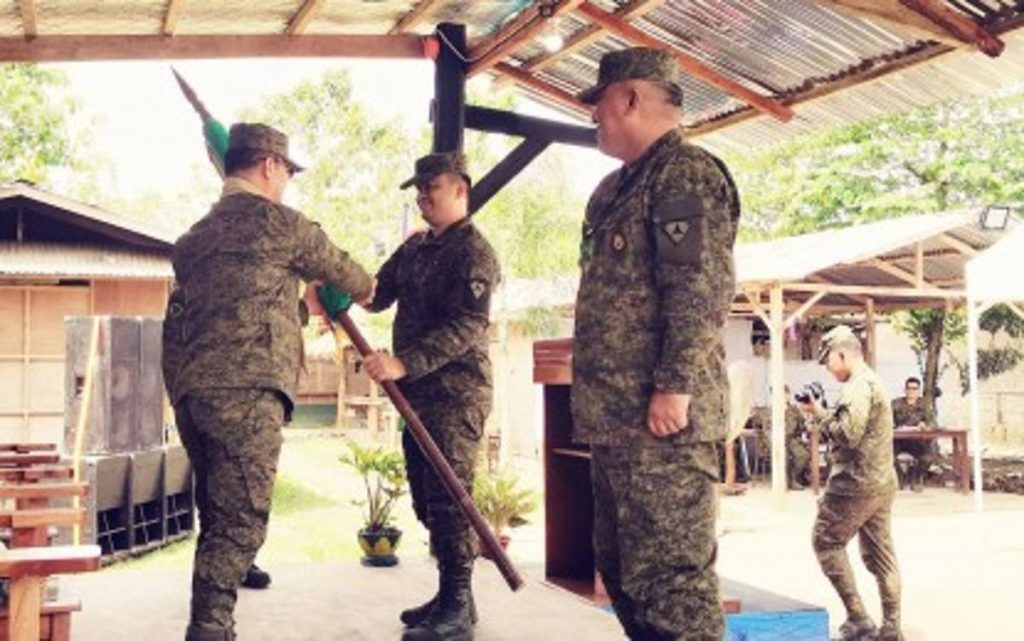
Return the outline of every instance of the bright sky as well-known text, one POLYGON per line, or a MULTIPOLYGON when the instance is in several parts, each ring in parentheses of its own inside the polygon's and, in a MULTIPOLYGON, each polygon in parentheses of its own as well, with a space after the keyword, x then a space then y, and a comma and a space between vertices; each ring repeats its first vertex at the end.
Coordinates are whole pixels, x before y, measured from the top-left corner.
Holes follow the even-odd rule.
MULTIPOLYGON (((244 109, 258 105, 268 96, 287 91, 302 81, 316 79, 329 69, 343 67, 349 70, 356 100, 373 105, 373 112, 383 117, 397 116, 411 123, 426 123, 433 89, 433 65, 425 61, 359 60, 259 59, 239 60, 62 63, 54 66, 67 71, 73 92, 82 104, 88 117, 94 120, 98 145, 112 160, 115 174, 113 188, 120 197, 129 198, 152 192, 174 194, 192 176, 195 165, 207 163, 198 118, 183 97, 169 69, 173 65, 194 88, 212 114, 226 124, 236 120, 244 109)), ((579 168, 577 182, 570 187, 588 193, 603 174, 616 165, 595 151, 561 148, 567 163, 579 168)), ((538 105, 526 109, 534 115, 559 117, 538 105)))

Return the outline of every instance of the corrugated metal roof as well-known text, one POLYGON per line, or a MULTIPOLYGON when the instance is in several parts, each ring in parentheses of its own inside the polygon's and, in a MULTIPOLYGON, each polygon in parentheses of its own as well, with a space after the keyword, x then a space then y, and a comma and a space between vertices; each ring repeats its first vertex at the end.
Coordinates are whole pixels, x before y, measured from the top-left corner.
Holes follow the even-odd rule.
POLYGON ((0 242, 0 277, 92 278, 173 279, 173 271, 170 258, 160 253, 101 247, 9 242, 0 242))
MULTIPOLYGON (((816 0, 589 0, 595 7, 622 15, 635 28, 685 52, 719 74, 760 95, 785 104, 798 103, 794 120, 787 124, 764 118, 741 100, 695 78, 684 79, 686 123, 703 131, 712 126, 728 126, 730 132, 707 138, 708 145, 720 149, 766 144, 817 127, 840 124, 960 95, 985 91, 1022 76, 1020 46, 1015 44, 994 61, 968 55, 963 63, 944 55, 922 73, 890 75, 863 92, 844 92, 821 99, 820 94, 848 84, 857 85, 888 69, 897 69, 946 52, 951 48, 913 31, 836 10, 816 0), (738 125, 736 119, 758 116, 738 125)), ((293 0, 223 0, 219 2, 180 2, 172 35, 280 36, 301 17, 303 32, 288 38, 347 34, 378 35, 388 33, 412 10, 426 9, 411 31, 429 34, 442 21, 466 24, 471 46, 479 45, 539 0, 379 0, 356 2, 297 3, 293 0)), ((35 3, 35 34, 29 34, 16 0, 0 0, 0 37, 33 39, 109 35, 156 35, 164 32, 168 6, 167 0, 51 0, 35 3)), ((563 91, 575 93, 594 82, 601 54, 627 45, 621 38, 603 32, 578 50, 566 51, 556 61, 535 71, 536 77, 563 91)), ((1003 0, 946 0, 947 8, 999 34, 1024 25, 1024 2, 1003 0)), ((538 31, 505 58, 510 65, 529 66, 545 55, 538 31)), ((580 10, 568 10, 547 25, 569 39, 592 26, 580 10)))
POLYGON ((910 216, 737 246, 736 251, 737 280, 741 287, 761 283, 804 281, 814 276, 816 281, 838 284, 909 286, 906 281, 872 266, 869 262, 877 258, 912 273, 916 262, 916 244, 921 243, 925 258, 924 275, 926 281, 940 282, 963 279, 964 256, 940 239, 944 234, 981 252, 997 241, 1004 232, 980 230, 977 212, 958 212, 910 216))

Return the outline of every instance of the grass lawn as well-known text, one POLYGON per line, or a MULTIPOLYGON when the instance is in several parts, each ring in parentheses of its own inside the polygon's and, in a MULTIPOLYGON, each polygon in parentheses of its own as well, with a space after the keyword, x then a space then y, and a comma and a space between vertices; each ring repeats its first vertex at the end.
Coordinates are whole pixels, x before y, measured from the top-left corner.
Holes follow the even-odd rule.
MULTIPOLYGON (((257 559, 258 563, 269 565, 337 560, 355 560, 363 556, 355 536, 363 523, 362 508, 353 502, 364 499, 365 491, 361 478, 338 461, 345 449, 346 438, 353 437, 362 442, 368 440, 365 430, 348 430, 294 425, 287 428, 273 498, 268 537, 257 559)), ((409 498, 407 494, 400 499, 396 512, 396 523, 404 534, 398 552, 400 557, 427 554, 426 532, 414 517, 409 498)), ((190 565, 194 553, 195 537, 176 543, 142 557, 113 565, 110 569, 190 565)))

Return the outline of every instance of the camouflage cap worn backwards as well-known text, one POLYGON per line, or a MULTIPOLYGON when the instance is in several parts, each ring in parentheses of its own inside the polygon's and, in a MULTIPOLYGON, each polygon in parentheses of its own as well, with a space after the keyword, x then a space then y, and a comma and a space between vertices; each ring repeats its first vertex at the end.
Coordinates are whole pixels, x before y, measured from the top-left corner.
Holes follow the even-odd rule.
POLYGON ((824 364, 827 360, 829 353, 834 349, 841 348, 845 346, 860 346, 860 340, 849 326, 845 325, 838 325, 825 333, 821 341, 821 345, 819 349, 818 358, 819 363, 824 364))
POLYGON ((273 127, 257 123, 236 123, 231 126, 229 136, 227 151, 240 150, 249 150, 264 151, 279 156, 293 172, 303 171, 304 167, 300 165, 290 158, 288 154, 288 139, 286 135, 273 127))
POLYGON ((600 60, 597 84, 579 93, 578 97, 583 103, 592 105, 599 101, 604 90, 612 83, 628 80, 645 80, 662 84, 669 90, 673 104, 682 105, 683 93, 679 84, 680 80, 678 63, 672 55, 662 50, 642 47, 635 47, 606 53, 600 60))
POLYGON ((413 185, 425 184, 438 175, 445 173, 452 173, 461 175, 471 186, 472 182, 467 170, 467 164, 465 156, 461 152, 452 151, 448 152, 432 153, 418 159, 415 163, 415 175, 401 184, 400 188, 405 189, 413 185))

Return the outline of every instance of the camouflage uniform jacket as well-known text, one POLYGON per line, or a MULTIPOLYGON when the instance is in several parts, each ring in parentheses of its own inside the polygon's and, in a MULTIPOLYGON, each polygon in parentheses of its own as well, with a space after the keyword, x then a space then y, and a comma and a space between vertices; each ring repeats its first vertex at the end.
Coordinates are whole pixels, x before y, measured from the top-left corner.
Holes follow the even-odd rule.
POLYGON ((922 423, 929 428, 934 428, 936 424, 935 415, 931 408, 927 406, 924 398, 919 398, 915 404, 910 404, 905 397, 900 397, 892 401, 893 422, 895 427, 908 426, 917 426, 922 423))
POLYGON ((397 301, 397 311, 393 328, 393 350, 406 368, 407 376, 398 385, 418 410, 426 406, 473 408, 486 416, 491 406, 492 377, 488 348, 489 309, 492 292, 500 280, 499 264, 492 247, 468 218, 453 225, 438 237, 425 231, 414 234, 384 263, 377 274, 378 286, 370 310, 385 310, 397 301))
POLYGON ((331 282, 358 298, 369 293, 373 279, 343 251, 334 245, 317 225, 297 211, 254 194, 242 192, 225 194, 211 210, 175 243, 173 255, 174 270, 184 305, 184 319, 181 330, 185 345, 181 368, 173 385, 174 404, 192 391, 215 388, 263 388, 280 391, 292 406, 302 359, 302 342, 297 301, 299 280, 331 282))
POLYGON ((734 292, 733 246, 740 213, 739 196, 726 166, 711 154, 686 142, 678 129, 657 140, 639 159, 604 178, 587 205, 581 249, 581 280, 576 305, 572 397, 575 440, 596 445, 658 445, 719 440, 725 437, 728 405, 728 385, 724 359, 723 328, 734 292), (691 395, 688 428, 675 436, 657 440, 645 427, 648 404, 654 390, 691 395))
POLYGON ((836 405, 827 416, 818 422, 821 431, 830 441, 830 459, 832 466, 826 489, 827 492, 844 495, 871 495, 893 490, 897 487, 893 459, 893 427, 891 406, 878 375, 863 362, 852 370, 851 375, 842 388, 836 405))

